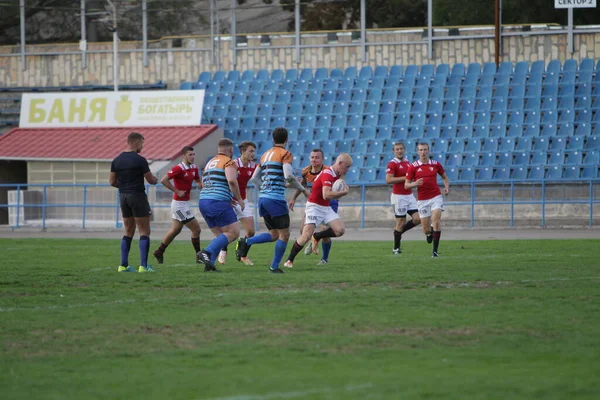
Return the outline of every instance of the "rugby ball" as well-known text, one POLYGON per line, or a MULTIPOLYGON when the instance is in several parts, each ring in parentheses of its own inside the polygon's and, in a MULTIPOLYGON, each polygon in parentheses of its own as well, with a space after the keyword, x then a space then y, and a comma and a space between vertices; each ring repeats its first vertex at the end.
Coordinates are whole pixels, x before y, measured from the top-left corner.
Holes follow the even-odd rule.
POLYGON ((339 192, 345 189, 345 181, 342 179, 338 179, 332 186, 332 191, 335 192, 339 192))

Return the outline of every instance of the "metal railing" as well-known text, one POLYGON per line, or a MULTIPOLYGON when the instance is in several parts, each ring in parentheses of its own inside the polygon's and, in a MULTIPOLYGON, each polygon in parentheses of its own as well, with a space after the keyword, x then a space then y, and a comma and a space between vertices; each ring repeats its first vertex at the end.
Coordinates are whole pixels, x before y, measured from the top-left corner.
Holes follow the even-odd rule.
MULTIPOLYGON (((506 221, 510 227, 517 227, 515 221, 523 215, 515 209, 522 206, 539 208, 539 212, 529 210, 528 218, 538 220, 540 228, 547 226, 549 208, 579 207, 575 215, 589 227, 595 226, 600 218, 600 179, 584 181, 520 181, 516 180, 500 181, 486 181, 452 182, 451 195, 445 199, 446 211, 456 210, 449 216, 462 214, 457 211, 461 208, 463 217, 453 217, 464 225, 475 228, 477 221, 506 221), (503 206, 510 210, 503 220, 493 213, 503 206), (478 210, 485 210, 481 216, 478 210), (582 212, 587 207, 587 215, 582 212)), ((5 191, 8 195, 8 201, 0 206, 0 214, 4 209, 8 215, 8 227, 18 228, 35 226, 44 229, 57 225, 83 229, 94 228, 118 228, 122 225, 118 191, 108 185, 99 184, 0 184, 0 195, 5 191)), ((350 194, 340 202, 340 212, 346 222, 354 222, 361 228, 393 219, 389 199, 390 187, 382 184, 364 183, 352 186, 350 194), (379 211, 383 218, 368 219, 367 212, 379 211), (351 218, 358 213, 359 217, 351 218)), ((153 210, 153 223, 168 223, 170 219, 170 200, 173 193, 161 187, 147 186, 148 199, 153 210)), ((257 190, 249 190, 249 203, 253 207, 257 229, 258 223, 257 196, 257 190)), ((558 219, 573 219, 573 210, 553 212, 558 219)), ((191 198, 198 199, 198 192, 194 190, 191 198)), ((296 207, 303 208, 304 204, 299 203, 296 207)))

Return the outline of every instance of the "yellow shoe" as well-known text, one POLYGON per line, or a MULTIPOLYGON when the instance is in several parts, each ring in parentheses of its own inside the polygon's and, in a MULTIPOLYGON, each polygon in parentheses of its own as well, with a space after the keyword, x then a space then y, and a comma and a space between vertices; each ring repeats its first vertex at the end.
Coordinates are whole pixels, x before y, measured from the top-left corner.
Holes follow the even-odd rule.
POLYGON ((150 266, 145 267, 141 266, 139 266, 138 271, 138 273, 155 272, 155 270, 150 266))
POLYGON ((119 266, 118 268, 118 272, 136 272, 135 269, 129 266, 119 266))

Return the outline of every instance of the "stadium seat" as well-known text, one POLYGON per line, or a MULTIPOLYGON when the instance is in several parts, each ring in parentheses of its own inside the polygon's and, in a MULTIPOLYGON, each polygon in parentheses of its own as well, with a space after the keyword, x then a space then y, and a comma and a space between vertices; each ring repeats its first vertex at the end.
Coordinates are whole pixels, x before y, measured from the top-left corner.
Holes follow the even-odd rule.
POLYGON ((546 172, 544 167, 539 165, 537 166, 532 166, 530 169, 529 175, 529 179, 538 180, 542 180, 545 178, 546 172))
POLYGON ((517 180, 526 180, 528 177, 528 168, 526 167, 517 167, 512 170, 512 179, 517 180))
POLYGON ((568 151, 570 152, 565 152, 566 161, 565 162, 566 165, 579 165, 583 164, 583 153, 580 151, 568 151))

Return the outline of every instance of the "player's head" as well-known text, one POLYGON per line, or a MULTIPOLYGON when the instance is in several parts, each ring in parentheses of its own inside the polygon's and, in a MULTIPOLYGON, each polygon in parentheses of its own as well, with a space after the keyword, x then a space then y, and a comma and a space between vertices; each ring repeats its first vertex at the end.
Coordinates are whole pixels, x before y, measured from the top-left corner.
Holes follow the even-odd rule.
POLYGON ((400 159, 401 160, 404 158, 405 154, 405 146, 403 142, 395 142, 393 145, 393 152, 396 158, 400 159))
POLYGON ((254 142, 249 141, 245 141, 238 145, 242 159, 247 162, 253 161, 255 159, 256 145, 254 142))
POLYGON ((310 157, 310 165, 314 167, 319 167, 324 164, 323 163, 324 159, 324 154, 322 150, 318 148, 311 150, 310 157))
POLYGON ((419 154, 420 161, 425 162, 429 161, 429 144, 425 142, 419 142, 417 146, 418 156, 419 154))
POLYGON ((127 142, 129 149, 138 153, 140 153, 143 148, 144 140, 144 136, 141 134, 136 132, 132 132, 128 135, 127 142))
POLYGON ((352 165, 353 163, 352 157, 347 153, 341 153, 337 158, 334 165, 334 169, 337 175, 340 176, 344 176, 348 171, 352 165))
POLYGON ((288 132, 285 128, 281 127, 278 127, 273 130, 272 134, 273 138, 273 143, 276 145, 283 145, 287 144, 288 138, 288 132))
POLYGON ((193 163, 195 159, 195 151, 193 147, 189 146, 184 146, 181 152, 182 156, 184 162, 188 164, 193 164, 193 163))
POLYGON ((223 154, 229 157, 233 156, 233 141, 227 138, 223 138, 219 140, 218 145, 218 153, 223 154))

